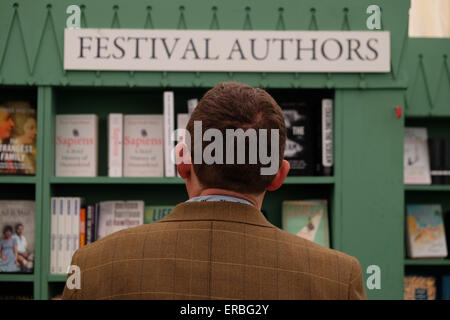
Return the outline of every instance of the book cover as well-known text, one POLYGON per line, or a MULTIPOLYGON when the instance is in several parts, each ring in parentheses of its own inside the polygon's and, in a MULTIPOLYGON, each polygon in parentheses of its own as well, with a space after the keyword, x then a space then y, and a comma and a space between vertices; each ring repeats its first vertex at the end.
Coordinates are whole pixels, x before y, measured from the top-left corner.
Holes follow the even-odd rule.
POLYGON ((9 200, 0 200, 0 229, 2 233, 0 240, 0 272, 32 273, 34 269, 35 232, 35 201, 9 200), (17 260, 15 253, 17 249, 17 260))
POLYGON ((125 229, 135 227, 143 224, 144 220, 144 201, 104 201, 99 203, 98 235, 97 240, 115 232, 125 229))
POLYGON ((37 133, 36 110, 29 102, 23 101, 8 101, 0 104, 0 174, 25 175, 36 175, 36 139, 37 133))
POLYGON ((450 275, 443 275, 441 281, 441 291, 442 291, 441 295, 441 299, 444 300, 450 300, 450 275))
POLYGON ((410 204, 406 206, 406 220, 407 248, 408 256, 412 258, 442 258, 447 256, 447 249, 441 205, 436 204, 428 205, 418 205, 410 204))
POLYGON ((98 119, 96 115, 56 115, 56 136, 55 159, 55 176, 74 176, 93 177, 97 176, 97 169, 98 165, 97 161, 98 137, 98 119))
POLYGON ((87 206, 86 215, 86 244, 89 244, 93 242, 94 240, 94 236, 93 238, 94 232, 93 228, 94 222, 94 216, 95 208, 93 205, 89 205, 87 206))
POLYGON ((118 114, 109 114, 108 117, 108 177, 122 177, 123 173, 123 114, 118 114))
POLYGON ((437 138, 429 138, 428 141, 429 153, 430 163, 430 167, 431 181, 433 185, 440 184, 445 184, 444 163, 445 165, 444 158, 444 140, 437 138))
POLYGON ((189 99, 187 102, 187 107, 189 116, 190 116, 196 107, 198 103, 198 99, 194 98, 193 99, 189 99))
POLYGON ((124 115, 124 176, 135 177, 164 177, 163 139, 163 115, 124 115))
POLYGON ((284 157, 290 164, 289 176, 313 176, 315 169, 314 131, 313 128, 314 118, 311 106, 305 102, 297 102, 295 103, 281 103, 280 105, 283 110, 283 112, 286 128, 286 143, 284 157))
POLYGON ((86 208, 84 207, 80 209, 80 215, 79 242, 79 248, 81 248, 85 246, 86 244, 86 208))
POLYGON ((283 201, 282 206, 282 228, 291 233, 326 247, 329 247, 329 232, 327 208, 327 200, 306 200, 304 201, 283 201))
POLYGON ((174 150, 174 145, 173 134, 175 129, 174 124, 174 93, 171 91, 165 91, 163 95, 164 105, 164 110, 163 114, 164 118, 164 169, 166 177, 175 177, 175 162, 172 160, 174 159, 172 153, 174 150))
POLYGON ((145 206, 144 217, 144 224, 152 223, 160 220, 169 215, 175 206, 145 206))
POLYGON ((333 173, 333 165, 334 161, 333 156, 334 149, 333 126, 334 117, 333 106, 333 99, 322 99, 320 108, 316 108, 319 110, 319 115, 316 120, 317 138, 316 145, 317 149, 316 162, 316 174, 324 176, 331 176, 333 173))
POLYGON ((58 209, 57 215, 58 213, 57 222, 57 248, 56 246, 57 252, 57 274, 63 274, 65 270, 64 269, 64 265, 65 233, 65 229, 64 206, 65 202, 63 197, 58 197, 56 202, 59 202, 58 209))
POLYGON ((50 274, 58 274, 57 263, 58 260, 57 255, 57 251, 58 221, 59 203, 59 199, 56 197, 51 197, 51 223, 50 230, 51 234, 50 245, 50 274))
POLYGON ((404 133, 404 184, 423 184, 427 185, 431 184, 430 168, 428 147, 427 140, 427 128, 406 127, 404 133))
POLYGON ((436 300, 436 282, 434 277, 424 276, 409 276, 404 276, 404 300, 436 300))

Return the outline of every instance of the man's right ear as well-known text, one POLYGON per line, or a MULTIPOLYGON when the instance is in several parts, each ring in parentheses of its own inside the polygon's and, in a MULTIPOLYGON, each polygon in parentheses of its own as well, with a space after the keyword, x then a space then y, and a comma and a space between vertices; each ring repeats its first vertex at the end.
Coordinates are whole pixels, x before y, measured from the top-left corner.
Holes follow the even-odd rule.
POLYGON ((280 188, 287 176, 290 169, 290 165, 288 161, 284 160, 283 160, 281 165, 277 173, 273 179, 271 183, 266 189, 266 190, 271 191, 278 190, 276 189, 280 188))

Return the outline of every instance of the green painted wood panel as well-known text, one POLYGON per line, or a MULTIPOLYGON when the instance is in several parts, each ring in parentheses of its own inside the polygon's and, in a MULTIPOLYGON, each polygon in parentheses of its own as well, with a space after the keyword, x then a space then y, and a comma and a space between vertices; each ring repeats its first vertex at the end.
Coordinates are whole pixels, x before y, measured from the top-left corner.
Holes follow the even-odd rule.
POLYGON ((402 299, 402 292, 404 252, 403 247, 404 240, 403 233, 404 225, 403 202, 403 118, 397 119, 395 113, 395 106, 402 104, 403 98, 402 92, 391 90, 376 90, 362 91, 346 90, 336 92, 336 103, 341 106, 343 119, 342 129, 342 149, 339 155, 341 159, 342 191, 342 220, 340 234, 343 251, 357 257, 361 263, 365 280, 368 276, 366 270, 369 265, 378 265, 381 270, 381 290, 366 290, 369 298, 376 299, 402 299))

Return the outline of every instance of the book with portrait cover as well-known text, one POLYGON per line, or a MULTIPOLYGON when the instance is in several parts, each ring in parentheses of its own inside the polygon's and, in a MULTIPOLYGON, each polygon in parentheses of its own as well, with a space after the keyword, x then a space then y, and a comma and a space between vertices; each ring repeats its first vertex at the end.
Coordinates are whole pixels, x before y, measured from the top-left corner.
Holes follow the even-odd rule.
POLYGON ((34 268, 35 228, 35 202, 24 200, 0 200, 0 229, 2 233, 0 239, 0 272, 32 273, 34 268), (16 257, 16 250, 17 252, 17 260, 16 257))
POLYGON ((404 133, 404 184, 422 184, 427 185, 431 184, 430 165, 427 138, 427 129, 419 127, 406 127, 404 133))
POLYGON ((406 206, 406 217, 407 253, 410 258, 443 258, 447 256, 447 248, 442 211, 442 207, 438 204, 424 205, 417 205, 411 204, 406 206))
POLYGON ((175 206, 145 206, 144 217, 144 224, 152 223, 160 220, 164 218, 169 215, 175 206))
POLYGON ((93 177, 97 176, 98 160, 98 119, 97 115, 91 114, 73 114, 71 115, 56 115, 55 172, 55 176, 70 176, 93 177))
POLYGON ((283 201, 282 206, 282 228, 287 231, 301 237, 314 242, 325 247, 329 247, 329 232, 327 208, 327 200, 303 200, 301 201, 283 201))
POLYGON ((435 277, 428 276, 414 275, 409 275, 404 277, 404 300, 436 300, 436 281, 435 277))
POLYGON ((25 175, 36 175, 36 139, 37 133, 36 112, 36 108, 26 101, 7 101, 0 104, 0 174, 25 175))
POLYGON ((124 162, 123 175, 129 177, 164 177, 163 132, 163 115, 124 115, 124 162))

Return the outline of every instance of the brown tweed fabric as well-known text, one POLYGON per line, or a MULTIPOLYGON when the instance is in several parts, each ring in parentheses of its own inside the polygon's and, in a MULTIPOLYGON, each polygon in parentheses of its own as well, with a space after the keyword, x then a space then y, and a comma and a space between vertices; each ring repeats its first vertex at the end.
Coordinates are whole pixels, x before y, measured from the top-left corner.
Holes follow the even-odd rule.
POLYGON ((117 232, 78 250, 74 255, 72 264, 81 268, 81 290, 64 288, 63 299, 269 299, 366 299, 363 283, 361 266, 356 258, 334 250, 323 247, 279 229, 268 222, 259 210, 249 205, 231 202, 189 202, 177 205, 170 215, 158 222, 117 232))

